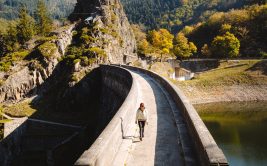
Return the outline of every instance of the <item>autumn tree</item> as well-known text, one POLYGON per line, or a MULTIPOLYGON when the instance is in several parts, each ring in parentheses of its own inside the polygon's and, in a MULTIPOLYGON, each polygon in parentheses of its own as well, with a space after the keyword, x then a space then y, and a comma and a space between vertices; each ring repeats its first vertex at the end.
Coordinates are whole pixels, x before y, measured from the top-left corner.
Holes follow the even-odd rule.
POLYGON ((137 44, 138 53, 145 55, 148 53, 150 53, 151 49, 150 43, 147 40, 147 36, 145 32, 144 27, 136 24, 135 24, 131 25, 131 26, 134 33, 137 44))
POLYGON ((186 58, 187 58, 193 55, 193 53, 196 53, 197 52, 197 48, 193 42, 189 42, 188 40, 183 33, 178 33, 175 38, 174 43, 174 47, 173 49, 174 53, 177 57, 186 58))
POLYGON ((220 32, 221 34, 225 34, 226 32, 230 32, 232 27, 230 24, 223 24, 221 27, 220 32))
POLYGON ((22 6, 19 13, 19 19, 18 24, 16 28, 17 32, 13 32, 17 34, 18 39, 21 44, 23 44, 32 38, 35 34, 35 22, 33 18, 29 15, 27 10, 25 6, 22 6))
POLYGON ((37 23, 38 33, 42 35, 47 35, 52 29, 52 20, 49 15, 45 4, 43 0, 39 0, 38 2, 36 15, 37 23))
POLYGON ((240 42, 234 35, 229 32, 226 32, 224 35, 215 37, 213 41, 212 42, 212 52, 215 56, 216 53, 219 57, 237 57, 239 54, 240 42))
POLYGON ((150 52, 150 47, 149 49, 150 45, 149 42, 145 39, 141 40, 139 43, 138 41, 137 47, 138 45, 138 49, 140 53, 145 54, 150 52))
POLYGON ((202 56, 203 55, 206 57, 210 57, 211 55, 212 54, 210 49, 208 45, 206 44, 205 43, 201 49, 202 56))
POLYGON ((160 55, 160 59, 162 62, 163 56, 164 55, 169 54, 171 49, 173 48, 173 39, 174 37, 168 30, 164 29, 159 29, 158 31, 154 30, 150 31, 149 34, 149 39, 152 45, 159 51, 160 55))

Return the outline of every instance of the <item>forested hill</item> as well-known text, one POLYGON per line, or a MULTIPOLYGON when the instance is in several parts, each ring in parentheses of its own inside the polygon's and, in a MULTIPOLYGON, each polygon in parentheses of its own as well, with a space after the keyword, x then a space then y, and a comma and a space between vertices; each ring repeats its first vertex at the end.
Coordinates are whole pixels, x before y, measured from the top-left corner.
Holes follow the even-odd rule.
MULTIPOLYGON (((33 16, 38 2, 38 0, 0 0, 0 18, 11 19, 17 18, 19 13, 18 12, 21 5, 25 5, 32 16, 33 16)), ((45 2, 47 5, 49 12, 54 19, 63 19, 65 18, 72 12, 77 1, 75 0, 45 0, 45 2)))
POLYGON ((175 32, 187 25, 193 24, 204 20, 216 12, 223 11, 223 12, 238 8, 242 8, 243 6, 258 3, 263 3, 264 0, 121 0, 124 6, 124 8, 129 19, 133 23, 139 24, 143 24, 149 29, 162 28, 166 28, 175 32))

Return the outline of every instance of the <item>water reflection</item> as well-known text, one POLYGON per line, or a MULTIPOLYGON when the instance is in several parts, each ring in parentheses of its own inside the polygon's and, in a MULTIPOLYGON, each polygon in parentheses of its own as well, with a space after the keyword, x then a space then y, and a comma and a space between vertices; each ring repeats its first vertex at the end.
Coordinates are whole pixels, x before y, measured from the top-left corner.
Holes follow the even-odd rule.
POLYGON ((231 165, 236 166, 260 166, 267 165, 267 102, 237 102, 233 103, 221 103, 198 105, 195 106, 203 120, 206 125, 210 131, 217 143, 222 149, 231 165))

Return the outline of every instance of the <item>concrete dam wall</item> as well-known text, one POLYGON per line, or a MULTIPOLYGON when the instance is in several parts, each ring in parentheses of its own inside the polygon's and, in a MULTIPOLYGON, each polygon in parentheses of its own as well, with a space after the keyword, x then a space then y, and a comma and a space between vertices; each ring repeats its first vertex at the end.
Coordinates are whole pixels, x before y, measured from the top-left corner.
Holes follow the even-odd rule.
MULTIPOLYGON (((123 74, 127 74, 131 79, 131 88, 124 102, 107 126, 89 149, 85 151, 81 157, 77 161, 75 165, 101 166, 108 165, 117 164, 118 158, 123 158, 124 154, 118 157, 117 154, 121 155, 121 150, 124 145, 123 140, 123 133, 130 133, 131 128, 130 127, 134 122, 135 113, 139 103, 137 103, 139 97, 138 85, 136 77, 133 76, 134 72, 138 72, 148 76, 163 88, 173 100, 179 112, 172 112, 173 117, 169 120, 174 122, 178 131, 179 129, 182 135, 189 135, 179 140, 182 151, 185 165, 229 165, 221 149, 217 145, 210 133, 194 108, 180 90, 167 80, 153 72, 139 68, 127 66, 111 66, 105 68, 110 68, 110 71, 124 71, 123 74), (121 119, 123 119, 123 126, 121 123, 121 119), (178 114, 182 114, 182 119, 178 114)), ((123 165, 127 161, 123 159, 123 165)), ((134 165, 134 162, 129 165, 134 165)), ((124 153, 129 153, 125 151, 124 153)))
MULTIPOLYGON (((74 163, 79 157, 95 140, 120 108, 132 88, 133 80, 130 73, 125 70, 109 66, 100 66, 86 76, 73 88, 67 91, 65 95, 60 102, 56 105, 63 110, 73 110, 88 111, 91 115, 90 120, 87 125, 83 126, 71 127, 57 124, 57 123, 44 122, 39 120, 36 120, 34 115, 26 120, 22 121, 20 125, 0 142, 0 165, 4 166, 9 165, 73 165, 74 163)), ((12 126, 12 124, 7 124, 7 126, 12 126)))
MULTIPOLYGON (((165 96, 159 100, 157 104, 163 103, 171 105, 178 109, 170 109, 169 116, 167 120, 171 127, 173 132, 178 132, 173 137, 176 145, 167 145, 173 148, 180 148, 179 153, 169 154, 153 154, 159 158, 154 160, 159 163, 162 159, 168 160, 165 155, 174 157, 171 159, 181 158, 181 162, 185 165, 228 165, 226 158, 216 143, 194 108, 180 90, 169 81, 158 75, 150 71, 138 68, 127 66, 114 66, 102 65, 90 73, 65 95, 61 102, 63 108, 89 111, 90 115, 90 121, 84 126, 72 127, 68 128, 64 127, 55 127, 55 124, 46 123, 30 118, 14 131, 5 138, 0 144, 0 165, 10 165, 14 164, 27 165, 77 165, 100 166, 111 165, 121 163, 125 164, 126 160, 122 159, 127 156, 128 151, 125 147, 125 142, 129 133, 132 133, 136 112, 143 94, 139 91, 143 86, 141 81, 141 77, 146 78, 142 81, 154 82, 152 86, 158 86, 157 90, 162 90, 162 92, 154 91, 148 94, 156 97, 160 95, 165 96), (180 135, 179 139, 176 135, 180 135)), ((168 138, 163 137, 164 141, 156 139, 157 147, 164 147, 168 138)), ((155 116, 160 119, 163 115, 156 112, 155 116)), ((155 136, 158 137, 159 132, 154 132, 155 136)), ((135 144, 131 140, 126 144, 135 144)), ((154 148, 150 146, 142 148, 154 148)), ((147 84, 149 88, 152 84, 147 84)), ((149 126, 153 125, 152 121, 149 126)))

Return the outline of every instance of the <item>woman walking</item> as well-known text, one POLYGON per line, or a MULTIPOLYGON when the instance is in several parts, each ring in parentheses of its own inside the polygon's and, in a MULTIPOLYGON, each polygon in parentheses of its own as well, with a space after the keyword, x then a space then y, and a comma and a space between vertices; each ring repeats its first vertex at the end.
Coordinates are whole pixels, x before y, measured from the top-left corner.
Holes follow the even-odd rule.
POLYGON ((140 106, 137 111, 136 115, 136 119, 135 123, 137 124, 138 123, 140 135, 140 139, 142 142, 142 138, 144 137, 144 132, 145 124, 148 124, 148 115, 143 102, 142 104, 141 102, 140 106))

